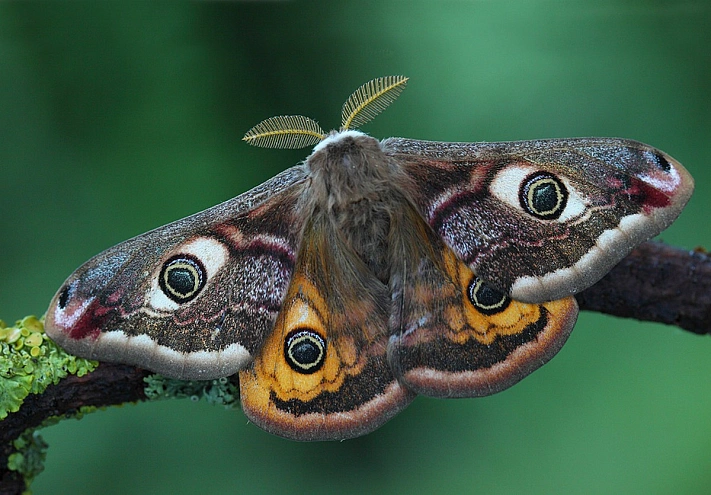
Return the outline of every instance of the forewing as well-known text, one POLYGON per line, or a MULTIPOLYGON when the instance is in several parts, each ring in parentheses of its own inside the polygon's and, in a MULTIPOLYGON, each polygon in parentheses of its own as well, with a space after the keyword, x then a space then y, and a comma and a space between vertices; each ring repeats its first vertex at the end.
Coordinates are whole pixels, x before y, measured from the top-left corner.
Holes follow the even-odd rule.
POLYGON ((452 251, 486 282, 520 300, 534 303, 558 299, 582 291, 597 281, 638 244, 656 235, 674 220, 688 200, 693 189, 693 180, 680 164, 664 153, 641 143, 618 139, 580 139, 529 141, 502 143, 440 143, 393 138, 382 143, 411 181, 406 187, 412 201, 434 231, 438 233, 452 251))
POLYGON ((272 328, 283 301, 293 270, 304 224, 304 212, 300 211, 300 199, 305 189, 305 170, 295 166, 246 193, 217 206, 121 243, 91 259, 70 276, 51 302, 45 321, 47 334, 70 353, 89 358, 133 364, 171 377, 185 379, 209 379, 231 375, 245 366, 259 348, 272 328))

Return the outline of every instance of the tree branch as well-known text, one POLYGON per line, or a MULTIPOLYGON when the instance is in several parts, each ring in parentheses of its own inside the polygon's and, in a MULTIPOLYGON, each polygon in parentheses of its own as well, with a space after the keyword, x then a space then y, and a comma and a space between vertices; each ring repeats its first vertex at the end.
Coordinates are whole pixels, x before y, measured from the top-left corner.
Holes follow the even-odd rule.
MULTIPOLYGON (((576 296, 581 309, 600 312, 618 316, 675 325, 697 334, 711 334, 711 256, 702 251, 688 251, 649 241, 637 248, 597 284, 576 296)), ((0 494, 21 494, 26 488, 22 474, 8 469, 8 458, 16 449, 12 443, 29 429, 36 428, 49 418, 73 415, 85 407, 114 405, 145 400, 145 379, 150 372, 131 366, 103 362, 94 371, 81 377, 69 375, 57 384, 49 386, 43 393, 28 396, 18 411, 10 414, 0 424, 0 494)), ((236 376, 230 380, 236 383, 236 376)))
POLYGON ((581 309, 625 317, 674 325, 697 334, 711 334, 711 256, 706 252, 684 250, 656 242, 647 242, 637 248, 596 284, 576 296, 581 309))
POLYGON ((34 394, 27 397, 18 411, 10 414, 0 422, 0 495, 9 494, 21 494, 27 489, 22 473, 8 469, 8 457, 15 452, 14 441, 27 430, 38 427, 49 418, 76 415, 82 408, 106 406, 145 400, 144 388, 145 384, 144 379, 150 372, 131 366, 109 363, 101 363, 94 371, 83 376, 68 375, 56 385, 50 385, 42 394, 34 394))

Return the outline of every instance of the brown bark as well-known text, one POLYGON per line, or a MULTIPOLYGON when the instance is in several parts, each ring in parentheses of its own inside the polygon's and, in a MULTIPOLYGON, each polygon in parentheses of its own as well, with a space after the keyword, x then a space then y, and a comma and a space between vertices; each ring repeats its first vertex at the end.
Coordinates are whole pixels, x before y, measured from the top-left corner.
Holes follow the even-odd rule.
POLYGON ((711 256, 706 252, 685 250, 654 242, 647 242, 637 248, 596 284, 576 296, 581 309, 600 312, 616 316, 632 318, 644 321, 652 321, 673 325, 697 334, 711 333, 711 256))

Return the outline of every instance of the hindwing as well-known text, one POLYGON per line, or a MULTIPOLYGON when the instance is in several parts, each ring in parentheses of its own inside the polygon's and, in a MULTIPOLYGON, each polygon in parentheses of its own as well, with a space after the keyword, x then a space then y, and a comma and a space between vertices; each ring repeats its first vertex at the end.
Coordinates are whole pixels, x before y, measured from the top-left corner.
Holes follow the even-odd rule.
POLYGON ((392 279, 392 297, 391 338, 389 354, 391 364, 400 381, 417 393, 437 397, 470 397, 488 395, 511 386, 550 360, 562 347, 574 325, 577 315, 577 305, 573 297, 541 304, 530 304, 512 300, 505 294, 485 284, 440 240, 429 229, 414 211, 410 215, 413 226, 408 237, 403 233, 402 253, 397 255, 399 271, 392 279))
POLYGON ((305 231, 301 249, 284 305, 271 334, 251 365, 240 373, 241 402, 246 415, 258 425, 282 436, 302 440, 342 439, 363 434, 381 425, 410 402, 415 395, 397 381, 387 361, 389 302, 389 290, 340 239, 333 231, 330 221, 316 219, 305 231))

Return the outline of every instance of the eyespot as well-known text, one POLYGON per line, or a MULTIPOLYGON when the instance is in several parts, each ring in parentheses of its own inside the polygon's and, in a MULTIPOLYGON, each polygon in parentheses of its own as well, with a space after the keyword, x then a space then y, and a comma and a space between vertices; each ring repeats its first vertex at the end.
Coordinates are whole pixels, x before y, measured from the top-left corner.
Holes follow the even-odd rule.
POLYGON ((58 301, 58 307, 63 310, 67 306, 70 294, 70 285, 65 285, 62 289, 59 296, 58 301))
POLYGON ((287 362, 293 370, 303 374, 310 374, 319 370, 322 366, 325 360, 326 344, 325 340, 317 333, 309 329, 298 329, 291 332, 286 338, 284 348, 284 355, 287 362))
POLYGON ((173 257, 165 262, 159 276, 159 285, 164 294, 173 301, 177 303, 184 303, 194 299, 205 285, 206 277, 205 269, 200 261, 196 258, 189 255, 181 254, 173 257))
POLYGON ((576 188, 576 182, 574 178, 568 177, 563 173, 555 173, 525 164, 516 163, 504 167, 496 173, 490 185, 490 191, 493 197, 514 208, 531 219, 548 221, 554 220, 560 223, 574 221, 581 218, 586 212, 590 205, 586 195, 576 188))
POLYGON ((477 277, 474 277, 468 287, 467 294, 470 302, 478 311, 485 315, 491 315, 502 312, 507 308, 511 301, 509 297, 503 293, 487 285, 477 277))
POLYGON ((547 172, 537 172, 530 175, 522 181, 519 193, 519 199, 521 206, 525 211, 534 216, 541 219, 557 219, 565 209, 568 197, 568 193, 567 189, 560 179, 554 175, 547 172))

